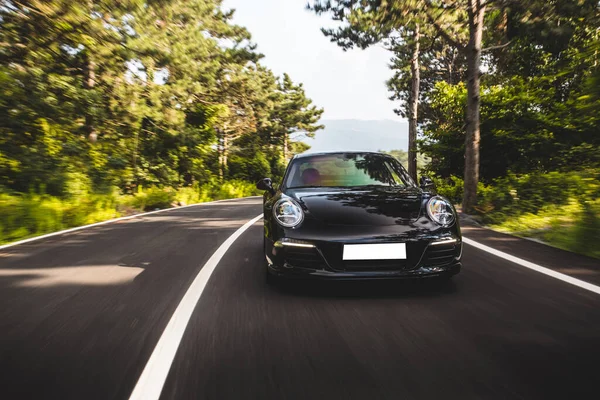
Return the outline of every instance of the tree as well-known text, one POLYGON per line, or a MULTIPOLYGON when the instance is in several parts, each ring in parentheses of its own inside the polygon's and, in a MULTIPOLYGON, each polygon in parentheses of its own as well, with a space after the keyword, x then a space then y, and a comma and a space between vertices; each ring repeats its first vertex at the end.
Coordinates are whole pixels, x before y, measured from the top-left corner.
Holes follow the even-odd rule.
POLYGON ((302 84, 295 85, 289 76, 285 73, 278 83, 278 94, 273 112, 270 119, 272 122, 271 133, 272 137, 279 138, 283 151, 283 158, 287 161, 290 157, 290 144, 292 140, 296 141, 302 136, 309 137, 313 137, 316 131, 324 127, 317 124, 324 109, 319 109, 313 105, 311 100, 307 98, 302 84))
MULTIPOLYGON (((489 44, 510 42, 511 46, 493 47, 483 56, 488 72, 482 76, 481 116, 481 146, 480 179, 487 183, 509 173, 545 172, 560 169, 572 169, 574 165, 594 165, 591 148, 598 143, 594 107, 595 100, 589 96, 590 80, 597 69, 595 54, 597 40, 598 6, 589 2, 581 2, 575 8, 572 2, 565 1, 546 4, 532 2, 527 5, 514 2, 502 9, 491 10, 487 21, 486 36, 489 44)), ((433 157, 432 169, 442 176, 457 175, 464 176, 464 158, 459 140, 463 125, 465 110, 466 86, 451 81, 445 82, 439 81, 430 91, 431 102, 425 108, 424 135, 426 140, 423 149, 433 157)))
MULTIPOLYGON (((402 2, 368 1, 357 4, 350 0, 341 0, 337 1, 316 2, 313 8, 317 13, 332 11, 335 19, 352 21, 354 14, 359 21, 366 21, 375 32, 389 32, 404 25, 406 15, 411 13, 427 19, 438 35, 442 37, 451 45, 466 55, 467 65, 467 95, 465 152, 465 186, 463 202, 463 212, 470 212, 476 203, 477 185, 479 178, 479 144, 480 140, 479 119, 480 97, 480 69, 484 20, 487 4, 486 0, 457 0, 453 1, 435 0, 419 0, 402 2)), ((417 75, 413 74, 413 79, 417 80, 417 75)), ((409 110, 409 116, 413 110, 409 110)))
MULTIPOLYGON (((417 10, 416 4, 411 0, 397 4, 392 17, 387 11, 386 4, 379 1, 365 1, 358 5, 354 1, 341 0, 323 2, 317 1, 308 7, 318 13, 331 12, 334 20, 345 22, 348 24, 335 29, 322 29, 323 33, 345 50, 357 46, 363 49, 376 43, 383 42, 387 48, 397 53, 405 53, 410 54, 410 89, 404 99, 406 103, 404 108, 397 110, 398 114, 408 118, 409 122, 408 165, 408 171, 412 178, 417 180, 417 149, 418 109, 420 94, 420 49, 422 38, 422 17, 417 10)), ((391 98, 396 99, 396 95, 391 98)))
POLYGON ((218 175, 228 178, 229 157, 235 156, 247 165, 280 171, 282 155, 292 147, 299 148, 290 136, 299 132, 314 133, 321 111, 312 105, 301 86, 287 78, 286 88, 282 93, 280 80, 260 64, 261 58, 246 29, 231 23, 233 12, 222 9, 222 0, 91 0, 80 2, 61 0, 0 0, 0 157, 0 173, 3 187, 23 192, 35 190, 55 195, 67 195, 70 187, 81 182, 89 182, 89 191, 112 191, 115 185, 125 192, 131 192, 139 185, 182 186, 212 181, 218 175), (271 117, 287 112, 274 131, 271 117))
POLYGON ((350 43, 362 43, 388 37, 394 29, 399 29, 406 24, 406 15, 415 14, 420 26, 424 26, 422 19, 449 45, 464 55, 466 62, 466 96, 464 148, 464 174, 465 186, 463 202, 463 212, 471 212, 477 200, 477 188, 480 170, 480 148, 481 68, 482 54, 486 51, 499 51, 511 44, 508 33, 510 24, 536 26, 553 20, 552 16, 568 13, 583 15, 580 9, 597 9, 597 2, 589 0, 578 0, 576 5, 572 2, 558 0, 550 3, 541 1, 525 2, 518 0, 443 0, 367 1, 339 0, 335 1, 316 1, 311 8, 318 13, 330 11, 334 20, 348 21, 349 25, 333 31, 323 30, 344 46, 350 43), (487 37, 496 43, 483 49, 484 33, 487 24, 491 27, 493 22, 498 22, 500 35, 487 31, 487 37))
POLYGON ((109 111, 106 103, 100 100, 109 96, 114 87, 113 77, 126 68, 118 63, 124 59, 118 45, 124 33, 120 18, 132 9, 134 1, 81 3, 60 0, 46 1, 7 1, 1 2, 0 15, 3 25, 0 35, 0 63, 6 87, 10 88, 2 102, 7 108, 0 123, 3 140, 0 151, 7 162, 1 167, 9 185, 20 190, 34 189, 43 186, 51 193, 62 193, 65 189, 65 174, 84 174, 102 167, 104 161, 84 138, 93 137, 98 130, 105 131, 107 126, 103 124, 109 111))
POLYGON ((302 84, 295 84, 286 73, 280 78, 275 78, 270 70, 262 68, 257 71, 258 75, 253 82, 260 82, 260 86, 253 90, 255 97, 252 103, 255 109, 255 123, 252 130, 238 137, 233 143, 233 147, 238 165, 257 165, 255 171, 240 171, 241 168, 235 167, 232 173, 253 179, 257 170, 263 170, 264 162, 267 161, 272 170, 280 171, 283 164, 289 160, 290 155, 306 150, 307 146, 303 146, 298 140, 305 136, 312 136, 323 127, 317 124, 323 110, 313 105, 311 100, 307 98, 302 84))

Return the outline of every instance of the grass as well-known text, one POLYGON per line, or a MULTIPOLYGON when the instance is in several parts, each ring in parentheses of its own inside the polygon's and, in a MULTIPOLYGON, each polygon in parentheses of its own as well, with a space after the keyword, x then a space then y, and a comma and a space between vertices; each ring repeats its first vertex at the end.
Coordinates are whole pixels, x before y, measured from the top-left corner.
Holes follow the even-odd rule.
POLYGON ((231 181, 220 184, 215 182, 196 186, 177 189, 151 187, 145 189, 141 187, 135 195, 105 194, 84 194, 66 199, 42 194, 0 193, 0 245, 61 230, 107 220, 140 212, 223 199, 246 197, 259 194, 253 184, 242 181, 231 181))
POLYGON ((500 223, 489 225, 492 229, 522 237, 537 239, 555 247, 600 259, 600 248, 597 244, 600 240, 600 201, 596 200, 586 203, 581 203, 573 199, 565 206, 545 206, 536 214, 526 213, 507 219, 500 223))

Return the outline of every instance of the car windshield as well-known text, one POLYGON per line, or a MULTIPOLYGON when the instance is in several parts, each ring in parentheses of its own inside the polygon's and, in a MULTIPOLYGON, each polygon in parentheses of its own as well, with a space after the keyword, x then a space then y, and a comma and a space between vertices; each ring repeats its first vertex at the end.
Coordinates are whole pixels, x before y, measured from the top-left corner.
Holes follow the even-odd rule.
POLYGON ((415 186, 414 182, 400 163, 391 157, 378 154, 342 153, 299 157, 291 162, 285 182, 287 188, 318 187, 351 187, 388 186, 400 187, 415 186))

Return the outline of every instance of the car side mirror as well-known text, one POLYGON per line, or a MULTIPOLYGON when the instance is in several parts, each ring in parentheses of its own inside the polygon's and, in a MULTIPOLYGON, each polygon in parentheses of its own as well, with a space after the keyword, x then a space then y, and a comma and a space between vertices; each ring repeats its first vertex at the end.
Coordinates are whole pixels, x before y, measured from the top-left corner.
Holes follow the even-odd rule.
POLYGON ((256 185, 257 189, 265 191, 269 191, 272 194, 276 193, 273 187, 272 180, 269 178, 264 178, 260 180, 256 183, 256 185))
POLYGON ((426 190, 436 189, 435 188, 435 184, 431 178, 427 176, 421 176, 420 181, 419 181, 421 189, 426 190))

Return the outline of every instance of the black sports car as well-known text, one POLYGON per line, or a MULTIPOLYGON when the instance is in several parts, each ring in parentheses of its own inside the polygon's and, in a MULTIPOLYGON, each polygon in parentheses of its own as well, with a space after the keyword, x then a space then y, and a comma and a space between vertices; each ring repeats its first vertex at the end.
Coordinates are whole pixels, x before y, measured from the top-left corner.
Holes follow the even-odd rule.
POLYGON ((386 154, 359 152, 338 152, 296 155, 289 163, 281 185, 276 189, 268 177, 257 182, 257 188, 266 191, 264 195, 264 249, 267 266, 267 277, 270 282, 278 278, 377 279, 431 277, 451 277, 461 270, 462 239, 455 209, 449 201, 435 193, 434 185, 430 179, 423 177, 419 188, 396 159, 386 154))

